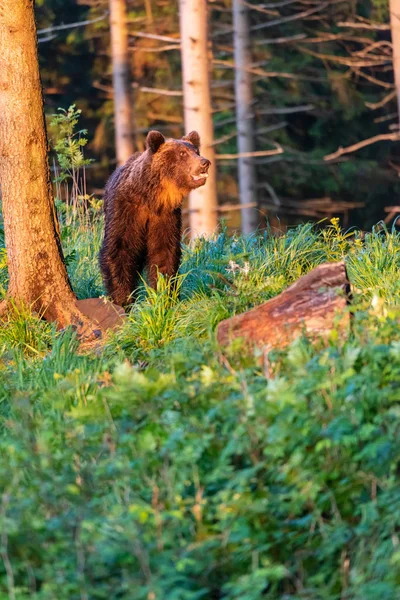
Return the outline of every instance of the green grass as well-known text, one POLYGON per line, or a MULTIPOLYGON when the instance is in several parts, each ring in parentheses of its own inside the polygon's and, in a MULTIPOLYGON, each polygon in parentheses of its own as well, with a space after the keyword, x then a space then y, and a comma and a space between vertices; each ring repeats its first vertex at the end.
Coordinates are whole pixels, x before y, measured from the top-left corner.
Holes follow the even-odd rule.
MULTIPOLYGON (((109 337, 101 352, 82 355, 72 331, 60 333, 28 312, 16 312, 0 331, 0 599, 70 600, 79 599, 182 600, 320 600, 392 600, 400 597, 400 489, 398 471, 400 463, 400 363, 399 306, 400 234, 379 228, 364 237, 343 235, 335 221, 323 229, 307 224, 279 236, 230 237, 224 231, 211 240, 200 240, 184 247, 181 271, 173 289, 161 278, 156 292, 144 286, 123 327, 109 337), (213 334, 219 321, 271 298, 318 264, 345 258, 354 293, 352 333, 344 341, 333 334, 327 343, 298 340, 289 349, 270 353, 268 374, 256 352, 248 354, 238 343, 222 354, 213 334)), ((97 260, 102 222, 96 217, 91 225, 64 228, 63 241, 73 287, 80 298, 103 295, 97 260)), ((0 264, 1 286, 6 287, 6 275, 0 264)))

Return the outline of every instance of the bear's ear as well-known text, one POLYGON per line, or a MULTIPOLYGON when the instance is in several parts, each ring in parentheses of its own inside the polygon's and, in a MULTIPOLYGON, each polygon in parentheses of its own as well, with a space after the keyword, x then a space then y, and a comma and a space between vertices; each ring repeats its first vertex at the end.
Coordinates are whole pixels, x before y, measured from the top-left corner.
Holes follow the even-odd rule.
POLYGON ((200 148, 200 137, 197 131, 192 131, 182 138, 183 140, 188 141, 192 144, 199 150, 200 148))
POLYGON ((153 130, 148 133, 146 140, 146 146, 154 153, 156 152, 165 141, 165 138, 159 131, 153 130))

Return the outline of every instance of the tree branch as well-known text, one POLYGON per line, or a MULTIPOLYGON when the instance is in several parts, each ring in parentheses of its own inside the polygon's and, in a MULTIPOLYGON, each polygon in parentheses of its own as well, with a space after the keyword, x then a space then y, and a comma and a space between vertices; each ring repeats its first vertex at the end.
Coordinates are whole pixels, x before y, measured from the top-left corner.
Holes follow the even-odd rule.
POLYGON ((255 45, 266 45, 281 44, 295 42, 299 41, 304 40, 307 38, 307 34, 299 34, 287 37, 269 38, 262 39, 254 41, 255 45))
POLYGON ((48 42, 56 38, 58 36, 55 34, 50 34, 52 35, 45 36, 37 39, 37 42, 38 44, 48 42))
POLYGON ((108 10, 103 15, 94 19, 87 20, 75 22, 68 24, 64 24, 56 26, 52 26, 50 27, 37 30, 37 34, 40 35, 47 33, 79 27, 85 26, 91 24, 104 20, 108 15, 108 10))
POLYGON ((241 158, 248 158, 270 156, 284 153, 283 152, 283 148, 277 143, 277 148, 273 150, 263 151, 246 152, 234 154, 217 154, 216 157, 217 160, 235 160, 241 158))
POLYGON ((316 33, 317 37, 306 38, 303 43, 313 43, 311 44, 320 43, 324 43, 332 41, 337 41, 339 40, 355 42, 362 44, 371 44, 371 38, 367 37, 362 37, 351 35, 344 33, 335 34, 326 32, 317 31, 316 33))
POLYGON ((303 12, 273 20, 253 26, 251 29, 252 31, 256 31, 267 28, 301 19, 305 18, 323 10, 329 6, 329 1, 324 3, 316 6, 303 12))
POLYGON ((242 71, 246 72, 266 78, 273 77, 279 77, 287 79, 303 80, 308 81, 314 81, 318 82, 323 81, 327 81, 326 78, 303 75, 299 75, 294 73, 279 72, 271 71, 265 71, 262 69, 249 67, 247 68, 239 68, 231 61, 219 59, 214 59, 212 62, 218 67, 223 68, 242 71))
POLYGON ((170 44, 172 45, 167 45, 159 47, 149 47, 133 46, 132 49, 135 52, 141 52, 156 53, 169 51, 174 50, 180 50, 181 47, 180 44, 170 44))
POLYGON ((351 153, 370 145, 374 144, 381 141, 400 141, 400 133, 394 133, 392 134, 381 134, 367 139, 352 145, 345 148, 341 147, 335 152, 324 157, 324 161, 331 161, 342 156, 342 155, 351 153))
POLYGON ((249 208, 256 208, 258 203, 254 202, 247 202, 249 203, 241 204, 225 204, 217 207, 216 210, 218 213, 227 212, 231 212, 249 208))
POLYGON ((280 14, 276 11, 277 10, 265 8, 262 4, 258 6, 246 1, 247 0, 240 0, 240 3, 244 6, 252 10, 271 16, 276 16, 280 14))
POLYGON ((393 89, 395 84, 382 81, 364 72, 357 69, 353 69, 353 72, 357 75, 361 77, 366 79, 372 83, 373 83, 387 89, 393 89))
POLYGON ((211 145, 214 146, 224 143, 237 136, 237 132, 235 129, 234 131, 221 137, 217 139, 215 139, 211 145))
POLYGON ((271 115, 292 114, 300 112, 304 112, 309 111, 314 109, 314 105, 308 104, 306 105, 302 105, 291 107, 285 107, 277 108, 273 107, 259 111, 257 111, 257 114, 262 115, 271 115))
MULTIPOLYGON (((374 119, 373 123, 380 123, 389 121, 394 119, 398 119, 398 115, 397 111, 392 113, 388 114, 374 119)), ((398 123, 397 123, 389 126, 390 131, 391 130, 400 128, 398 123)))
POLYGON ((130 37, 137 37, 162 41, 175 44, 177 43, 181 44, 181 40, 179 37, 165 36, 156 34, 140 32, 138 31, 133 31, 135 32, 130 32, 130 37))
POLYGON ((183 123, 183 118, 176 116, 171 115, 154 113, 152 112, 148 112, 147 114, 147 118, 152 120, 156 120, 163 121, 167 123, 179 124, 183 123))
POLYGON ((272 132, 283 128, 287 126, 287 122, 286 121, 282 121, 282 122, 268 126, 257 129, 256 128, 255 135, 257 136, 272 132))
POLYGON ((300 51, 311 56, 324 60, 347 66, 360 68, 363 67, 374 67, 388 64, 392 62, 389 58, 372 57, 362 60, 353 58, 353 57, 346 58, 327 54, 322 54, 303 47, 299 47, 300 51))
POLYGON ((386 24, 377 24, 379 23, 371 24, 367 23, 349 22, 345 21, 347 22, 338 22, 337 25, 339 27, 344 27, 358 29, 362 29, 380 31, 386 31, 390 30, 390 25, 386 24))
POLYGON ((375 48, 387 47, 390 55, 393 47, 392 43, 386 40, 381 40, 383 41, 376 41, 372 43, 371 43, 365 48, 361 50, 354 52, 354 55, 363 56, 364 56, 373 50, 377 49, 375 48))
MULTIPOLYGON (((326 2, 321 5, 312 7, 312 8, 297 14, 279 18, 256 25, 251 27, 251 31, 256 31, 289 22, 301 19, 323 10, 329 6, 330 2, 326 2)), ((226 35, 234 33, 234 29, 230 27, 216 32, 212 34, 211 38, 215 38, 222 35, 226 35)), ((257 8, 253 5, 250 5, 252 9, 257 8)), ((276 6, 282 6, 285 4, 281 3, 276 6)), ((266 9, 267 5, 260 5, 266 9)), ((287 2, 288 5, 292 2, 287 2)))
POLYGON ((299 1, 297 0, 283 0, 280 2, 278 2, 266 4, 262 4, 261 6, 266 9, 269 8, 281 8, 288 5, 293 4, 294 4, 299 1))
POLYGON ((373 103, 365 102, 365 105, 369 108, 373 110, 375 110, 384 106, 389 102, 396 97, 397 93, 396 90, 394 90, 391 92, 380 101, 376 103, 373 103))
POLYGON ((146 93, 156 94, 159 95, 171 96, 182 97, 184 93, 180 90, 170 90, 159 88, 142 87, 138 87, 139 91, 146 93))

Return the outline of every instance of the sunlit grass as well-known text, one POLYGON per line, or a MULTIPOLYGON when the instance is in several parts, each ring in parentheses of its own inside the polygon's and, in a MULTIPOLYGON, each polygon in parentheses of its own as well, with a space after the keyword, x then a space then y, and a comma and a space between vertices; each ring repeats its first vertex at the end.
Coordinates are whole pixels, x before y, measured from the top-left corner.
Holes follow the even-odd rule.
MULTIPOLYGON (((142 354, 153 348, 161 348, 177 338, 210 336, 220 320, 261 303, 276 295, 301 276, 325 261, 345 260, 355 296, 355 302, 367 309, 374 297, 379 297, 387 306, 399 304, 400 294, 400 234, 395 230, 377 227, 362 239, 358 231, 342 232, 337 220, 333 219, 331 223, 317 227, 309 223, 297 227, 282 235, 273 235, 269 229, 258 235, 244 237, 239 235, 229 236, 225 230, 210 239, 198 239, 183 246, 183 259, 179 274, 172 282, 159 277, 157 290, 153 290, 143 281, 138 299, 131 308, 127 321, 122 329, 112 336, 112 344, 131 355, 142 354)), ((97 297, 104 294, 98 263, 102 232, 102 216, 95 211, 90 218, 74 226, 62 224, 62 239, 70 278, 78 298, 97 297)), ((0 345, 3 353, 15 347, 29 354, 43 355, 53 343, 54 335, 52 327, 42 322, 27 309, 15 309, 13 316, 0 330, 0 345)), ((1 255, 0 276, 5 283, 6 255, 1 255)))
MULTIPOLYGON (((144 282, 123 326, 109 335, 93 351, 83 353, 71 328, 61 333, 25 308, 15 309, 0 329, 0 483, 3 506, 3 547, 7 532, 7 550, 14 577, 12 584, 0 561, 0 596, 14 586, 15 598, 70 600, 74 598, 194 599, 220 597, 228 600, 294 597, 315 598, 375 598, 373 585, 385 586, 386 598, 396 598, 400 586, 393 564, 397 561, 395 512, 400 500, 397 480, 400 364, 399 301, 400 235, 396 232, 378 228, 362 238, 358 232, 342 232, 335 220, 323 229, 306 223, 282 235, 229 236, 226 232, 184 245, 180 273, 171 281, 160 276, 155 291, 144 282), (351 333, 342 339, 331 338, 325 344, 299 339, 289 349, 270 352, 268 370, 257 352, 248 352, 238 343, 224 356, 213 335, 218 322, 273 297, 321 262, 345 260, 355 295, 351 333), (342 591, 344 555, 356 574, 342 591), (302 577, 300 597, 296 583, 302 577)), ((73 288, 80 298, 104 295, 97 260, 103 226, 100 214, 63 230, 63 244, 73 288)))

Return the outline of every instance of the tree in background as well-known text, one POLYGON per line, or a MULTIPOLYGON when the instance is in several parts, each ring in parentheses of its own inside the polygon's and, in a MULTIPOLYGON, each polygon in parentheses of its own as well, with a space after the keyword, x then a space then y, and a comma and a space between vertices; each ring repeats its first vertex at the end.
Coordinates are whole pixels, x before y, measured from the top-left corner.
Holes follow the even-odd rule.
MULTIPOLYGON (((32 0, 2 0, 0 12, 0 90, 0 177, 2 189, 2 205, 9 274, 8 297, 17 303, 26 304, 62 328, 71 324, 76 326, 81 334, 91 335, 91 324, 77 308, 76 299, 70 286, 61 250, 57 218, 55 211, 47 157, 47 147, 36 41, 36 31, 32 0)), ((7 307, 7 300, 2 305, 3 312, 7 307)))
MULTIPOLYGON (((272 224, 282 226, 313 218, 347 215, 339 210, 350 203, 365 203, 365 208, 351 211, 348 223, 368 228, 382 218, 384 205, 397 201, 400 190, 397 145, 387 140, 328 162, 324 157, 364 139, 392 131, 397 118, 396 101, 393 79, 388 0, 355 3, 351 0, 340 2, 310 2, 303 0, 272 2, 254 0, 244 3, 248 10, 252 62, 245 71, 252 76, 255 152, 253 163, 256 173, 258 202, 260 210, 272 224), (270 150, 280 146, 284 150, 275 156, 267 156, 270 150)), ((49 113, 59 106, 66 107, 75 102, 82 109, 83 125, 94 137, 86 149, 96 160, 87 173, 89 189, 99 193, 114 166, 113 96, 108 17, 103 17, 109 0, 37 0, 37 9, 41 27, 90 20, 88 26, 55 31, 56 37, 40 45, 41 64, 49 113)), ((179 21, 176 3, 154 0, 146 5, 143 0, 127 0, 129 40, 135 84, 135 142, 140 150, 149 129, 155 128, 172 137, 184 135, 179 21)), ((210 73, 211 103, 215 138, 213 142, 218 166, 218 211, 227 216, 230 229, 240 229, 239 176, 235 91, 236 68, 234 58, 233 0, 209 2, 209 40, 213 48, 210 73)))
POLYGON ((126 4, 126 0, 109 0, 110 18, 111 47, 114 108, 115 143, 117 160, 118 165, 122 164, 134 153, 133 134, 133 99, 131 91, 131 68, 128 44, 127 13, 126 4))
POLYGON ((192 236, 210 234, 215 231, 217 224, 217 199, 215 155, 213 147, 214 140, 210 90, 209 55, 207 28, 207 4, 205 0, 180 0, 180 19, 181 41, 182 71, 184 99, 184 111, 185 127, 187 131, 196 130, 200 134, 202 155, 210 160, 212 164, 209 173, 209 177, 206 185, 191 192, 189 200, 190 220, 190 227, 192 236))
POLYGON ((243 206, 241 210, 241 229, 244 234, 248 234, 256 230, 259 224, 259 213, 257 209, 257 195, 254 159, 251 155, 255 151, 254 117, 252 86, 252 77, 249 68, 252 63, 250 44, 250 37, 248 7, 242 0, 232 0, 234 35, 235 88, 236 112, 237 146, 239 155, 238 160, 239 195, 240 201, 243 206))
POLYGON ((390 18, 392 42, 393 62, 394 78, 397 102, 397 106, 400 123, 400 0, 390 0, 390 18))

